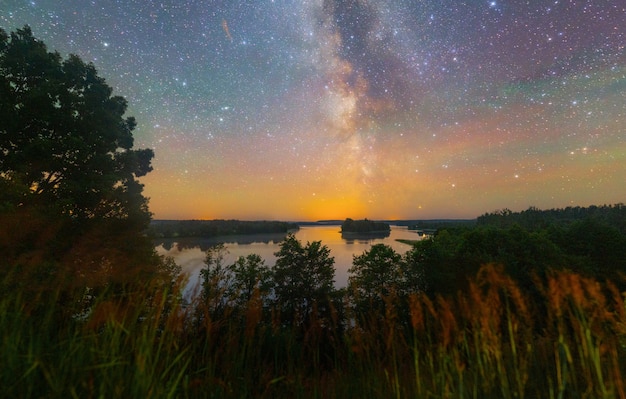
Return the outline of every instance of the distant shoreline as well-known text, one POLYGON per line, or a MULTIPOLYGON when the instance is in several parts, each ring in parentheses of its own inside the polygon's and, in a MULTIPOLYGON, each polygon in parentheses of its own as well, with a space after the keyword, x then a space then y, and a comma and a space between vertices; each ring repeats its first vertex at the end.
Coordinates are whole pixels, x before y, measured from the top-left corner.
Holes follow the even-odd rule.
POLYGON ((251 221, 229 220, 153 220, 146 232, 147 236, 153 239, 176 238, 199 238, 203 239, 227 236, 269 234, 287 234, 300 228, 297 224, 289 222, 269 221, 251 221))
MULTIPOLYGON (((164 219, 153 219, 145 233, 150 239, 163 239, 167 238, 182 239, 199 238, 203 239, 232 236, 242 236, 260 234, 273 234, 277 233, 286 234, 297 231, 302 227, 311 226, 343 226, 344 221, 336 220, 323 220, 311 222, 302 222, 270 221, 266 220, 258 221, 229 220, 219 219, 208 220, 190 219, 186 220, 164 219)), ((476 224, 476 219, 434 219, 432 220, 403 220, 367 221, 372 224, 379 223, 402 227, 406 227, 410 230, 427 231, 458 225, 476 224)), ((389 233, 389 230, 385 230, 372 226, 375 230, 367 230, 357 231, 350 229, 340 231, 345 235, 352 238, 360 236, 378 236, 389 233)))

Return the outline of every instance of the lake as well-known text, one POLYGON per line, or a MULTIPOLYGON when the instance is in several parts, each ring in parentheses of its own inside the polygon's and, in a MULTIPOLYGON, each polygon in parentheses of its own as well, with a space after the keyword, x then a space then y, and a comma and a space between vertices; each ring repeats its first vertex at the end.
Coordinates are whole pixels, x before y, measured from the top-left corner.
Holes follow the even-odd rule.
MULTIPOLYGON (((276 258, 273 254, 279 250, 279 244, 287 234, 263 234, 261 235, 228 236, 205 239, 194 238, 161 240, 157 245, 156 249, 159 254, 172 257, 176 262, 189 277, 189 281, 185 291, 186 295, 191 293, 199 280, 199 272, 204 267, 205 251, 211 246, 221 242, 229 250, 225 260, 225 264, 231 264, 239 257, 254 253, 262 257, 267 265, 273 266, 276 258)), ((398 242, 397 239, 417 240, 422 238, 414 231, 409 230, 404 226, 391 226, 391 230, 387 236, 342 236, 339 225, 317 225, 313 226, 302 226, 293 234, 304 246, 307 242, 320 241, 330 249, 331 255, 335 260, 335 284, 337 288, 346 287, 348 278, 348 270, 352 265, 353 256, 361 254, 370 249, 372 245, 381 243, 391 246, 396 252, 403 254, 410 249, 410 245, 398 242)))

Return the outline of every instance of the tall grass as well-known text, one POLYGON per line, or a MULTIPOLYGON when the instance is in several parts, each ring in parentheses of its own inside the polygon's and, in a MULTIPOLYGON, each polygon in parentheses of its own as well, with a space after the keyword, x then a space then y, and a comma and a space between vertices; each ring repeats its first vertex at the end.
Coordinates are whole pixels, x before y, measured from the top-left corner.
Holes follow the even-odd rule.
POLYGON ((263 307, 257 295, 246 306, 215 313, 199 304, 183 307, 177 291, 162 291, 148 284, 130 293, 101 292, 90 305, 88 313, 60 319, 58 309, 67 298, 59 288, 37 298, 6 288, 0 302, 0 396, 11 397, 248 398, 409 398, 626 398, 623 380, 626 369, 626 311, 622 294, 611 283, 602 283, 568 272, 555 272, 530 293, 522 290, 496 266, 485 266, 470 284, 468 290, 453 298, 430 298, 417 292, 405 298, 394 293, 384 298, 385 314, 353 315, 347 302, 345 313, 337 312, 329 320, 314 313, 305 325, 284 325, 276 311, 263 307), (41 302, 37 312, 33 312, 33 299, 41 302))

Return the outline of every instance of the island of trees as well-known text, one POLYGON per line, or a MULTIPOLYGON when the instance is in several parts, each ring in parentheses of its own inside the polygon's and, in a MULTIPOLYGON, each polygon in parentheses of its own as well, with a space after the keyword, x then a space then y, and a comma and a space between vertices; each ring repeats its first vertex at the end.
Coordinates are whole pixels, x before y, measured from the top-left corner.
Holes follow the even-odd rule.
POLYGON ((360 234, 375 233, 386 233, 390 231, 390 225, 386 223, 373 221, 367 219, 359 220, 354 220, 348 217, 341 225, 341 233, 356 233, 360 234))
MULTIPOLYGON (((125 116, 126 100, 115 95, 93 66, 72 55, 66 60, 52 52, 25 27, 9 34, 0 29, 0 327, 0 384, 5 397, 240 398, 244 397, 301 398, 331 397, 626 398, 626 207, 622 204, 548 210, 498 211, 478 217, 475 224, 440 224, 435 234, 398 253, 388 245, 377 244, 353 259, 346 288, 334 286, 334 257, 321 241, 302 243, 289 233, 280 244, 272 266, 255 253, 227 263, 223 244, 207 249, 196 294, 183 299, 185 277, 172 259, 158 257, 147 234, 151 215, 138 178, 151 171, 152 150, 133 148, 134 119, 125 116)), ((382 228, 368 221, 367 232, 382 228)))

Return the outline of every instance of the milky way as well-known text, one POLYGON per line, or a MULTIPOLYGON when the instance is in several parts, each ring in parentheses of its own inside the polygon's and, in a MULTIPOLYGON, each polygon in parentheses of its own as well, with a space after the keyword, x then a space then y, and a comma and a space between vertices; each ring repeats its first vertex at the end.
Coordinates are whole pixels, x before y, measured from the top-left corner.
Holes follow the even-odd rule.
POLYGON ((129 114, 137 117, 136 146, 155 149, 154 171, 142 179, 155 218, 222 218, 304 220, 331 218, 423 218, 474 217, 497 209, 556 208, 625 202, 626 192, 626 4, 621 1, 454 1, 450 0, 176 1, 102 0, 67 2, 46 0, 26 1, 5 0, 0 6, 0 26, 8 32, 29 24, 35 35, 64 56, 73 53, 94 64, 116 93, 129 99, 129 114))

